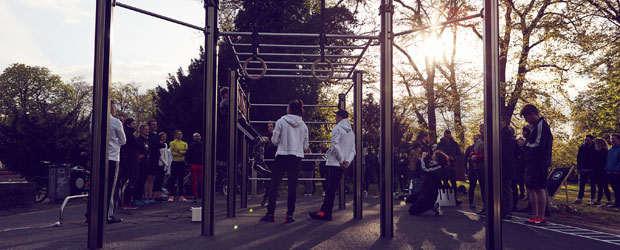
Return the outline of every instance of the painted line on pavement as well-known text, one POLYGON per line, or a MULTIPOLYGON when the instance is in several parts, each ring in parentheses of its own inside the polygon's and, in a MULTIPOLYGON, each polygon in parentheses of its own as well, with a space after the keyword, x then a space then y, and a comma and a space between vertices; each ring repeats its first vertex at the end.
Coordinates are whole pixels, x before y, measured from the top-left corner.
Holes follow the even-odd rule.
MULTIPOLYGON (((524 223, 529 219, 517 216, 513 216, 513 220, 502 220, 502 221, 541 229, 584 238, 607 243, 620 246, 620 235, 603 232, 587 229, 566 225, 548 222, 547 225, 532 225, 524 223), (601 236, 591 236, 587 234, 596 234, 601 236), (608 237, 615 238, 613 239, 602 239, 608 237)), ((475 213, 461 210, 456 210, 462 213, 472 215, 483 217, 475 213)))

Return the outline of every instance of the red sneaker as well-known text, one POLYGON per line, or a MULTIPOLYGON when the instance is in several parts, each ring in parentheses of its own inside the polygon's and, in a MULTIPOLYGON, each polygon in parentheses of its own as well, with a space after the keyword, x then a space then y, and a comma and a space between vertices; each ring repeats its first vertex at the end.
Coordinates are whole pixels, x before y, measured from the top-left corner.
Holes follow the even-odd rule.
POLYGON ((542 220, 541 218, 539 224, 546 224, 547 223, 547 219, 546 218, 542 218, 542 220))
POLYGON ((531 219, 526 222, 526 223, 531 224, 535 224, 540 223, 541 219, 538 217, 532 217, 531 219))

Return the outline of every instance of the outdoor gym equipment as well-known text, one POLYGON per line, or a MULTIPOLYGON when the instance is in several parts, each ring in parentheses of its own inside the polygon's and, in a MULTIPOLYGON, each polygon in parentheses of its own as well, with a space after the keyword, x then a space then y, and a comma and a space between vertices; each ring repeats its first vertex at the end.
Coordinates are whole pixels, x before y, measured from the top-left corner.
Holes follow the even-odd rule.
MULTIPOLYGON (((252 32, 218 32, 217 27, 218 0, 204 0, 205 27, 201 27, 109 0, 97 0, 95 40, 93 119, 93 148, 92 152, 93 175, 91 193, 91 211, 89 219, 88 248, 101 248, 103 244, 103 227, 106 203, 105 194, 105 174, 108 162, 107 157, 109 110, 111 24, 114 5, 202 31, 205 36, 203 107, 205 113, 202 133, 205 139, 204 158, 205 166, 215 166, 215 146, 216 130, 214 122, 217 114, 217 75, 216 46, 221 35, 232 45, 237 61, 241 62, 239 56, 248 56, 242 52, 237 52, 235 46, 244 47, 244 43, 233 43, 230 36, 249 36, 252 32)), ((302 67, 315 64, 307 57, 325 58, 356 58, 355 63, 343 62, 333 62, 334 70, 332 79, 353 79, 356 84, 352 86, 361 86, 361 72, 354 71, 364 53, 373 40, 379 41, 381 54, 380 58, 381 155, 388 156, 393 155, 392 127, 393 93, 392 59, 393 55, 393 40, 395 36, 405 34, 393 32, 393 20, 394 9, 393 0, 380 0, 381 30, 378 35, 323 34, 323 39, 346 39, 367 40, 365 45, 355 44, 346 49, 362 50, 360 54, 351 56, 327 54, 324 50, 337 47, 318 44, 322 54, 317 54, 249 53, 253 57, 263 57, 265 64, 261 69, 261 74, 252 73, 252 69, 245 67, 249 74, 264 77, 315 78, 300 70, 290 74, 270 74, 270 72, 285 69, 274 67, 278 65, 292 65, 302 67), (296 57, 303 59, 297 61, 291 60, 285 61, 265 60, 269 56, 296 57), (339 74, 342 70, 348 71, 347 75, 339 74)), ((485 0, 482 15, 473 15, 484 18, 484 75, 485 153, 485 181, 489 187, 484 199, 487 205, 486 230, 486 245, 488 249, 502 249, 500 202, 500 170, 501 164, 499 150, 500 137, 499 120, 500 101, 499 80, 499 40, 498 1, 485 0)), ((382 237, 392 238, 394 234, 393 219, 392 179, 393 167, 390 157, 381 157, 381 198, 380 225, 382 237)), ((206 236, 214 234, 214 172, 212 167, 204 167, 204 197, 203 201, 201 234, 206 236)), ((318 38, 321 34, 280 33, 256 32, 257 36, 311 38, 318 38)), ((361 194, 356 187, 354 194, 355 207, 354 218, 361 218, 361 194)), ((355 90, 355 114, 361 114, 361 87, 355 90)), ((361 153, 361 137, 356 135, 356 150, 361 153)), ((300 49, 315 48, 316 44, 295 45, 300 49)), ((261 44, 262 48, 278 48, 286 45, 261 44)), ((361 160, 357 160, 355 168, 356 175, 361 173, 361 160)), ((361 135, 361 127, 356 125, 355 134, 361 135)), ((358 186, 360 178, 356 178, 355 186, 358 186)), ((411 34, 417 30, 406 31, 411 34)))

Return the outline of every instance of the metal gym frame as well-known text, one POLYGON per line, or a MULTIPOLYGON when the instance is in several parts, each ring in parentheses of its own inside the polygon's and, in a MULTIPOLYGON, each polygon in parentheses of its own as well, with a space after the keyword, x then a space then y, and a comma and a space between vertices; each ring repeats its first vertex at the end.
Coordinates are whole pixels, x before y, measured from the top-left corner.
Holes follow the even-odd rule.
MULTIPOLYGON (((158 18, 204 32, 205 40, 203 108, 206 114, 203 119, 204 149, 204 180, 203 191, 201 236, 214 235, 214 221, 215 155, 217 112, 217 82, 216 47, 219 36, 217 29, 218 0, 204 0, 206 27, 193 25, 111 0, 96 0, 96 7, 93 91, 92 156, 91 160, 93 164, 88 231, 88 248, 102 248, 104 244, 103 236, 106 216, 107 197, 108 145, 110 75, 111 28, 114 6, 120 7, 158 18)), ((498 65, 499 33, 498 8, 497 0, 484 0, 482 16, 484 21, 484 79, 485 155, 485 180, 488 186, 484 199, 487 213, 486 222, 486 249, 502 249, 502 232, 500 210, 500 173, 499 112, 500 108, 499 95, 498 65)), ((394 9, 393 0, 380 0, 381 31, 378 36, 332 35, 325 35, 326 38, 355 38, 372 40, 377 39, 381 46, 381 75, 380 82, 381 100, 381 155, 390 157, 393 153, 392 127, 393 89, 392 75, 393 59, 393 40, 395 36, 415 32, 416 30, 394 33, 393 28, 393 17, 394 9)), ((389 157, 381 157, 382 165, 380 189, 381 195, 380 229, 382 237, 392 238, 394 234, 393 221, 392 177, 393 167, 389 157)), ((281 77, 267 74, 267 65, 290 64, 290 62, 265 61, 263 69, 259 73, 269 77, 281 77)), ((355 92, 356 105, 355 114, 361 109, 361 89, 355 92)), ((361 127, 356 127, 356 145, 361 155, 361 127)), ((343 63, 332 63, 333 66, 355 66, 359 61, 359 57, 354 65, 343 63)), ((344 69, 337 70, 328 64, 330 73, 343 73, 344 69)), ((361 171, 361 160, 356 160, 356 175, 361 171)), ((321 34, 288 34, 298 36, 317 37, 321 34)), ((286 36, 278 33, 259 33, 265 36, 286 36)), ((317 62, 293 62, 303 67, 317 62)), ((285 76, 288 77, 319 77, 297 74, 285 76)), ((247 33, 229 33, 224 35, 247 35, 247 33)), ((362 196, 356 186, 355 198, 362 196)), ((441 26, 466 19, 444 22, 441 26)), ((268 54, 256 53, 256 56, 272 56, 268 54)), ((356 45, 352 45, 356 47, 341 49, 361 49, 356 45)), ((306 69, 292 72, 308 72, 306 69)), ((248 46, 242 43, 234 46, 248 46)), ((350 68, 348 76, 354 71, 350 68)), ((262 47, 271 47, 265 43, 262 47)), ((317 55, 306 55, 311 58, 317 55)), ((282 68, 280 72, 288 72, 282 68)), ((322 71, 310 70, 314 73, 322 71)), ((246 68, 251 71, 258 69, 246 68)), ((276 71, 276 67, 269 71, 276 71)), ((359 184, 357 178, 355 184, 359 184)))

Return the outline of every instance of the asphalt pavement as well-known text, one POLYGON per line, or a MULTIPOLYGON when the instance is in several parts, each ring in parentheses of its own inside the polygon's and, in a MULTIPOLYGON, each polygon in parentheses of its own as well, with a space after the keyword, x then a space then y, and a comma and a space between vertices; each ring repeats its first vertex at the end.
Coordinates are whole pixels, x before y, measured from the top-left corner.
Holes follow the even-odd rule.
MULTIPOLYGON (((237 209, 235 218, 226 218, 226 202, 224 196, 217 196, 215 235, 208 237, 200 236, 200 223, 192 223, 190 209, 199 204, 178 202, 157 204, 135 210, 120 210, 116 216, 124 219, 123 223, 106 225, 105 249, 485 249, 484 220, 463 206, 444 208, 442 215, 436 216, 430 211, 418 216, 410 216, 407 212, 409 205, 395 200, 394 213, 394 239, 380 238, 379 215, 379 197, 364 198, 363 220, 353 220, 350 198, 344 211, 335 209, 334 221, 328 222, 311 220, 306 213, 318 210, 323 198, 318 194, 311 197, 298 196, 294 223, 283 224, 286 207, 286 199, 280 198, 276 208, 276 223, 260 222, 259 219, 267 209, 259 205, 260 200, 250 200, 248 209, 237 209)), ((85 205, 66 208, 63 224, 54 226, 60 216, 57 209, 0 217, 0 249, 86 249, 88 225, 84 222, 85 205)), ((548 250, 591 249, 620 249, 620 241, 616 244, 600 240, 606 237, 589 238, 585 232, 580 236, 571 234, 570 228, 577 225, 568 225, 551 220, 554 224, 548 228, 525 225, 519 217, 503 224, 503 239, 504 249, 544 249, 548 250)), ((607 239, 615 239, 611 234, 607 239)))

